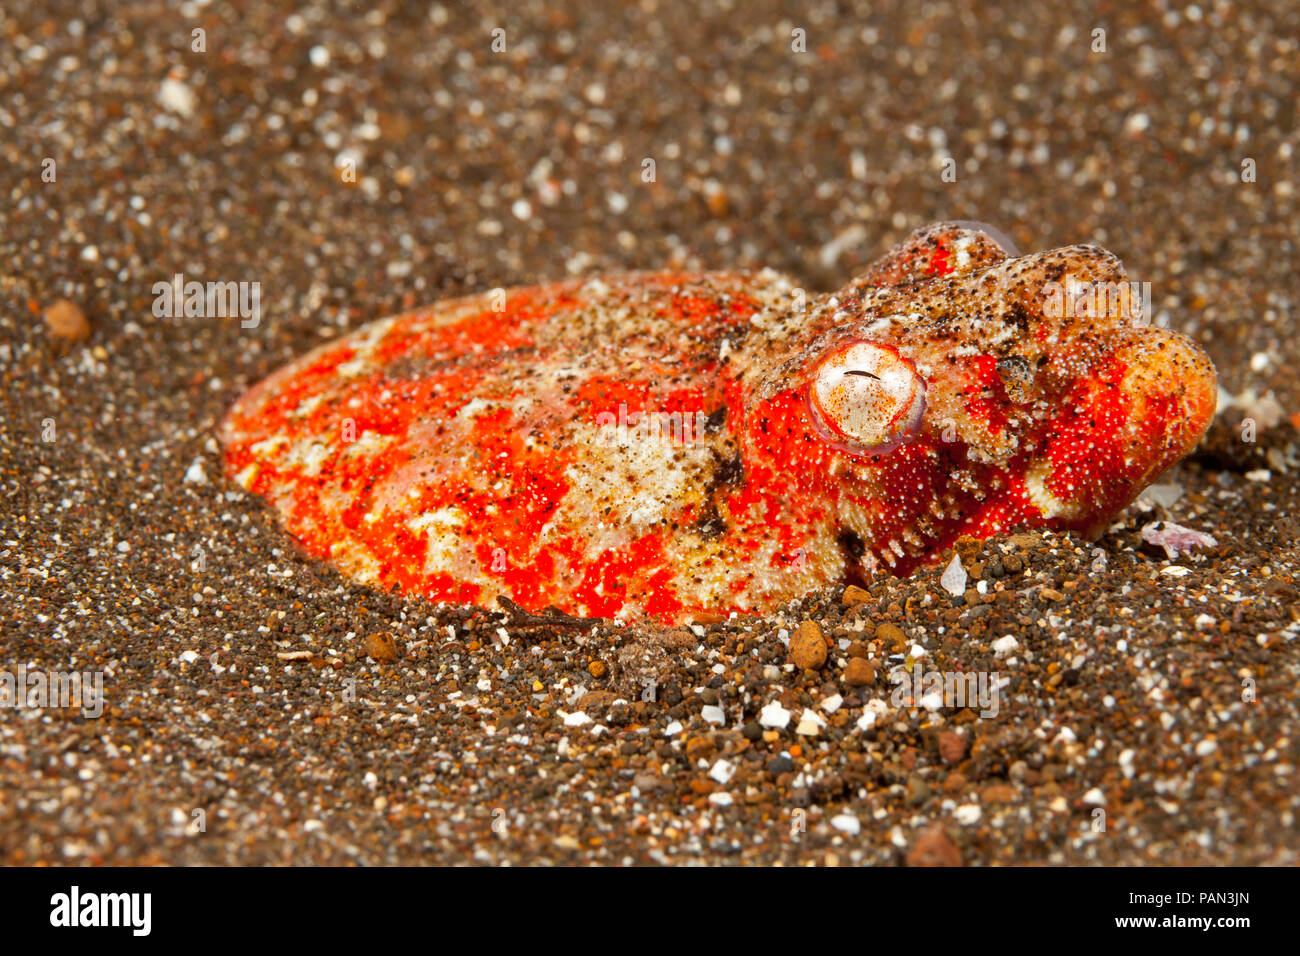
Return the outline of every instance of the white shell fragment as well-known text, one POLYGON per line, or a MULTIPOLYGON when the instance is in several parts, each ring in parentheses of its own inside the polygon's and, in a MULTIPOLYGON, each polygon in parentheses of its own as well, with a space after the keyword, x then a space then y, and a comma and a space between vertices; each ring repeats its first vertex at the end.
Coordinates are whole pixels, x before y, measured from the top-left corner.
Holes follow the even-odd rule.
POLYGON ((953 597, 964 595, 968 575, 956 554, 955 554, 940 578, 940 585, 953 597))
POLYGON ((1181 552, 1186 553, 1202 548, 1217 546, 1218 542, 1212 535, 1194 530, 1171 522, 1158 521, 1149 523, 1142 528, 1141 535, 1145 542, 1163 547, 1168 558, 1172 560, 1177 558, 1181 552))

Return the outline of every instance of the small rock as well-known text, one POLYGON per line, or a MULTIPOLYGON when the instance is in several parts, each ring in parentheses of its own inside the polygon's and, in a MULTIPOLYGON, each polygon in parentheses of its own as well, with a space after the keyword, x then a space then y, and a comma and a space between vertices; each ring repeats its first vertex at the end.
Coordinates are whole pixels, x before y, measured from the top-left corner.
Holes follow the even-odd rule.
POLYGON ((835 829, 850 835, 857 835, 860 831, 860 823, 857 817, 848 813, 842 813, 832 818, 830 822, 831 826, 835 829))
POLYGON ((877 639, 884 642, 889 646, 897 649, 905 646, 907 640, 902 630, 897 625, 890 623, 883 623, 876 628, 875 634, 877 639))
POLYGON ((50 337, 61 345, 78 343, 89 338, 91 332, 89 322, 82 309, 74 303, 65 299, 60 299, 48 307, 44 312, 44 317, 50 337))
POLYGON ((609 691, 599 690, 592 690, 582 695, 576 703, 577 707, 585 711, 592 710, 602 710, 609 707, 617 698, 615 694, 609 691))
POLYGON ((906 858, 906 865, 916 867, 954 867, 963 865, 961 853, 942 829, 935 828, 925 832, 916 840, 906 858))
POLYGON ((964 734, 951 730, 940 733, 938 740, 938 747, 941 758, 948 764, 957 764, 964 758, 967 747, 967 739, 964 734))
POLYGON ((1183 497, 1184 493, 1182 486, 1176 483, 1152 484, 1140 493, 1136 503, 1137 507, 1149 510, 1154 507, 1158 506, 1169 509, 1183 497))
POLYGON ((870 600, 871 596, 869 592, 862 588, 856 585, 850 585, 844 591, 841 597, 841 603, 849 607, 856 607, 870 600))
POLYGON ((649 773, 639 773, 633 777, 633 786, 643 793, 652 793, 665 788, 665 783, 658 777, 649 773))
POLYGON ((824 719, 814 711, 805 708, 795 731, 796 735, 811 736, 816 736, 826 724, 824 719))
POLYGON ((1203 548, 1216 547, 1219 542, 1211 535, 1170 522, 1158 522, 1150 522, 1141 529, 1141 537, 1145 542, 1162 547, 1170 560, 1176 559, 1180 553, 1187 553, 1203 548))
POLYGON ((778 777, 782 774, 792 772, 795 768, 793 760, 789 757, 785 755, 778 755, 767 762, 767 772, 774 778, 778 777))
POLYGON ((189 467, 184 475, 183 482, 186 483, 204 485, 209 483, 201 460, 196 458, 189 467))
POLYGON ((876 676, 876 669, 874 661, 852 656, 848 661, 844 671, 845 682, 850 686, 857 687, 864 686, 874 683, 876 676))
POLYGON ((699 735, 688 739, 686 746, 686 756, 692 762, 712 755, 716 750, 716 746, 710 735, 699 735))
POLYGON ((396 642, 389 633, 377 632, 367 636, 365 640, 365 652, 368 657, 377 662, 391 662, 397 660, 398 652, 396 642))
POLYGON ((1007 656, 1019 646, 1018 640, 1013 635, 1005 635, 1002 637, 994 640, 990 645, 996 656, 1000 658, 1007 656))
POLYGON ((865 708, 863 714, 856 723, 857 730, 865 732, 871 730, 880 718, 880 713, 870 708, 865 708))
POLYGON ((965 592, 967 573, 960 560, 958 555, 954 554, 952 560, 943 573, 940 580, 940 584, 948 593, 954 597, 962 596, 965 592))
POLYGON ((708 626, 725 622, 727 619, 726 615, 717 612, 705 611, 697 611, 692 614, 691 619, 692 623, 708 626))
POLYGON ((720 784, 724 786, 730 781, 735 772, 735 765, 725 759, 719 759, 713 766, 709 773, 710 777, 720 784))
POLYGON ((1016 788, 1007 784, 993 784, 984 788, 981 792, 981 799, 985 804, 1008 803, 1019 802, 1020 796, 1016 788))
POLYGON ((782 706, 780 702, 774 701, 763 708, 760 714, 759 722, 762 727, 780 729, 788 726, 792 714, 782 706))
POLYGON ((193 90, 182 81, 174 77, 169 76, 161 83, 158 94, 158 100, 165 110, 175 113, 186 118, 192 116, 196 102, 196 96, 193 90))
POLYGON ((820 627, 815 621, 805 621, 800 624, 797 633, 790 639, 789 658, 797 666, 806 670, 816 670, 821 668, 827 660, 827 646, 820 627))
POLYGON ((603 660, 596 659, 591 661, 588 666, 588 670, 592 677, 599 679, 605 676, 608 672, 608 667, 603 660))

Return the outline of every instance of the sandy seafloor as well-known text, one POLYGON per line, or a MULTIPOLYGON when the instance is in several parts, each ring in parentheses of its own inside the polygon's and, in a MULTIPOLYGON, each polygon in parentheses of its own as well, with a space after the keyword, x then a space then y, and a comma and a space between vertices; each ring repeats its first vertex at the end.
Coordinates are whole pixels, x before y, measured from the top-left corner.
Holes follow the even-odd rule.
POLYGON ((2 667, 105 670, 108 709, 95 721, 61 710, 0 712, 0 860, 7 863, 923 863, 1295 863, 1300 659, 1297 635, 1297 279, 1296 114, 1300 7, 1269 2, 1042 5, 1015 2, 619 4, 235 3, 89 2, 5 4, 0 34, 0 656, 2 667), (777 616, 686 630, 552 627, 448 610, 355 586, 298 553, 262 504, 222 479, 213 426, 242 388, 316 343, 401 308, 487 288, 628 268, 779 268, 815 289, 834 288, 913 228, 940 217, 993 222, 1026 251, 1085 241, 1111 248, 1152 289, 1157 321, 1193 333, 1215 358, 1228 406, 1202 449, 1167 478, 1183 495, 1134 510, 1097 543, 1060 535, 1005 537, 963 554, 973 588, 956 607, 933 573, 877 581, 854 609, 831 586, 777 616), (894 710, 861 730, 869 701, 890 698, 886 670, 916 644, 934 668, 1003 672, 1011 681, 998 718, 894 710), (155 318, 152 286, 174 276, 262 284, 262 320, 155 318), (1141 542, 1140 527, 1160 518, 1215 534, 1219 546, 1174 560, 1141 542), (836 647, 819 671, 788 667, 781 634, 816 619, 836 647), (94 327, 88 342, 56 348, 40 312, 61 297, 81 305, 94 327), (403 656, 382 665, 365 658, 363 641, 390 632, 403 656), (775 700, 795 715, 789 727, 765 733, 756 717, 775 700), (884 660, 867 686, 848 684, 850 660, 884 660), (806 708, 823 715, 816 734, 795 733, 806 708), (646 674, 658 680, 655 702, 639 699, 646 674), (1241 416, 1258 422, 1256 441, 1242 441, 1241 416), (656 183, 641 181, 643 158, 656 158, 656 183))

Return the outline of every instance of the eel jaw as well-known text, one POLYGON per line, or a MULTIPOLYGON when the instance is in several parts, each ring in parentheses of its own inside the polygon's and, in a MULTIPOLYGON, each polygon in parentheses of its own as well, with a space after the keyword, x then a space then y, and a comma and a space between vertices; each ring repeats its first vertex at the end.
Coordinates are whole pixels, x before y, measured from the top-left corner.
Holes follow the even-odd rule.
POLYGON ((1141 491, 1194 449, 1214 418, 1217 400, 1217 375, 1208 355, 1184 334, 1158 328, 1131 328, 1124 330, 1096 373, 1080 383, 1064 404, 1065 414, 1054 423, 1049 453, 1033 463, 1026 475, 1026 493, 1046 521, 1094 534, 1100 533, 1141 491))

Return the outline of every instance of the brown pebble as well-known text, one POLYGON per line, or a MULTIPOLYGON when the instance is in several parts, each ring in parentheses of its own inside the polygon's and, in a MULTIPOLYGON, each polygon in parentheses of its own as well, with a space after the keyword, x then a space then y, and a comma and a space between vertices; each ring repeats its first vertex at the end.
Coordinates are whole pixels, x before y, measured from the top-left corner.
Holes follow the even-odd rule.
POLYGON ((827 660, 827 646, 820 627, 815 621, 803 621, 789 644, 789 658, 798 667, 808 670, 816 670, 821 668, 827 660))
POLYGON ((605 676, 608 672, 608 667, 604 661, 597 659, 589 661, 588 670, 592 677, 599 679, 605 676))
POLYGON ((697 611, 692 614, 691 619, 693 623, 704 626, 708 626, 723 623, 728 619, 726 615, 720 613, 709 611, 697 611))
POLYGON ((876 676, 876 669, 875 662, 859 657, 850 657, 844 671, 844 679, 849 686, 858 687, 874 683, 876 676))
POLYGON ((716 745, 710 736, 701 735, 690 738, 686 745, 686 755, 689 760, 694 761, 701 758, 706 758, 716 752, 716 745))
POLYGON ((962 858, 959 850, 942 829, 934 828, 920 835, 906 857, 907 865, 917 867, 953 867, 962 865, 962 858))
POLYGON ((901 647, 906 645, 907 641, 906 637, 902 630, 897 625, 890 623, 882 623, 876 629, 876 638, 895 648, 901 647))
POLYGON ((730 208, 729 196, 721 187, 705 190, 705 199, 706 205, 711 215, 717 218, 726 216, 730 208))
POLYGON ((869 601, 871 597, 870 593, 864 589, 856 585, 849 585, 844 591, 841 597, 841 603, 849 607, 855 607, 869 601))
POLYGON ((1016 788, 1007 784, 992 784, 984 788, 981 792, 981 800, 985 803, 1012 803, 1020 801, 1020 794, 1016 788))
POLYGON ((939 735, 938 742, 939 753, 942 759, 950 765, 959 763, 965 756, 967 747, 967 735, 954 731, 944 731, 939 735))
POLYGON ((59 299, 44 311, 44 317, 50 337, 61 344, 71 344, 86 340, 90 335, 90 325, 82 309, 74 303, 65 299, 59 299))
POLYGON ((602 690, 587 691, 577 702, 577 709, 587 711, 602 710, 612 704, 617 698, 613 692, 602 690))
POLYGON ((1065 595, 1056 589, 1044 587, 1040 592, 1041 597, 1046 601, 1057 602, 1064 600, 1065 595))
POLYGON ((365 640, 365 649, 366 655, 376 662, 391 662, 397 660, 398 652, 396 642, 390 634, 382 632, 377 632, 368 635, 365 640))

